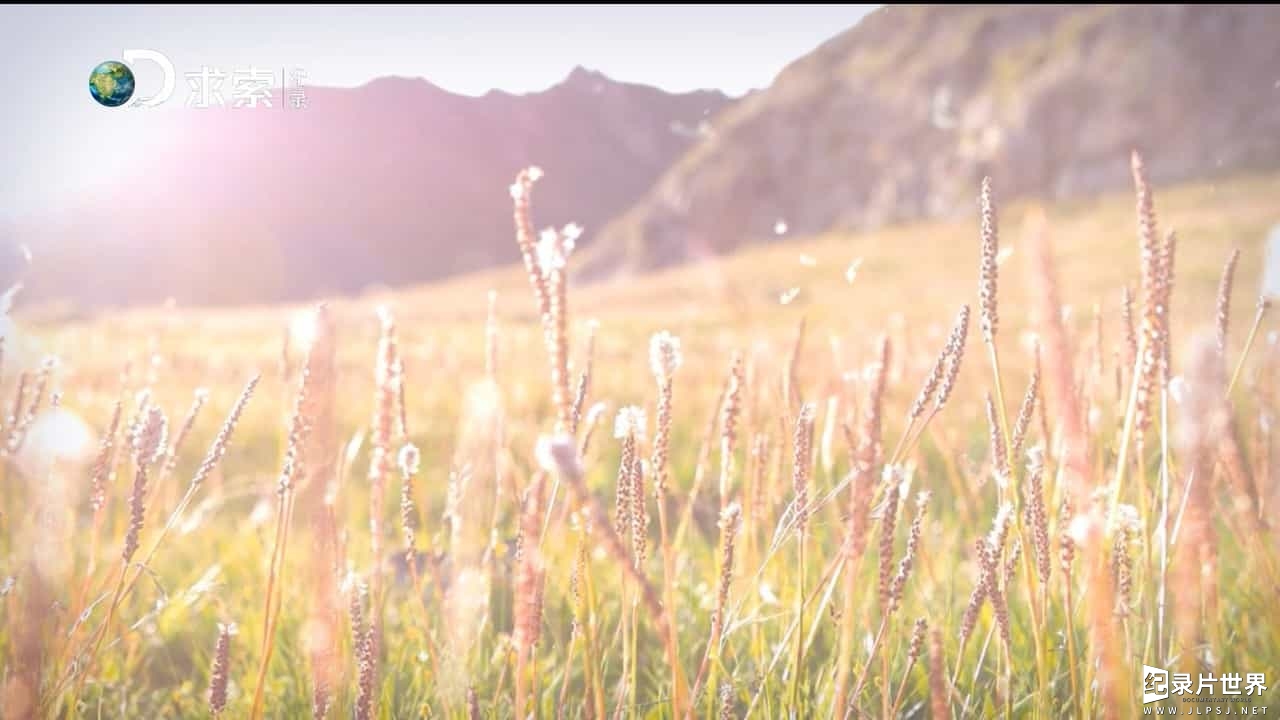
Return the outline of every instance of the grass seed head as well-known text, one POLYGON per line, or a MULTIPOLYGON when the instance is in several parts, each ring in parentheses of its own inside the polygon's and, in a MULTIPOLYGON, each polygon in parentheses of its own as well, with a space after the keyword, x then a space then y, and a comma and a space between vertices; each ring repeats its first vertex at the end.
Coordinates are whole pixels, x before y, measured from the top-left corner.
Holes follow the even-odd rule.
POLYGON ((989 177, 985 177, 982 182, 980 198, 981 218, 981 235, 982 241, 980 275, 980 304, 982 329, 985 341, 992 344, 998 329, 999 323, 997 301, 999 240, 998 235, 995 203, 989 177))
POLYGON ((929 650, 929 680, 930 706, 932 717, 937 718, 944 718, 951 717, 948 689, 949 685, 946 677, 945 660, 943 653, 941 632, 936 628, 930 633, 929 650))
POLYGON ((803 536, 806 532, 810 513, 809 502, 809 484, 811 476, 813 459, 812 452, 812 444, 814 432, 815 407, 813 403, 803 404, 797 417, 794 438, 793 486, 794 492, 795 524, 797 533, 803 536))
POLYGON ((218 627, 219 631, 214 654, 208 700, 211 715, 217 719, 226 708, 230 668, 229 661, 230 641, 231 637, 236 631, 235 623, 225 624, 220 623, 218 627))
POLYGON ((1012 435, 1010 455, 1016 462, 1023 449, 1034 413, 1039 391, 1039 371, 1037 367, 1032 373, 1031 378, 1016 419, 1012 435))
POLYGON ((934 405, 935 409, 940 411, 945 405, 953 391, 961 366, 966 343, 970 316, 970 307, 964 304, 958 314, 944 353, 947 359, 946 366, 942 381, 938 389, 934 405))
POLYGON ((680 339, 664 329, 652 336, 650 343, 650 367, 655 377, 660 385, 672 378, 683 362, 680 339))

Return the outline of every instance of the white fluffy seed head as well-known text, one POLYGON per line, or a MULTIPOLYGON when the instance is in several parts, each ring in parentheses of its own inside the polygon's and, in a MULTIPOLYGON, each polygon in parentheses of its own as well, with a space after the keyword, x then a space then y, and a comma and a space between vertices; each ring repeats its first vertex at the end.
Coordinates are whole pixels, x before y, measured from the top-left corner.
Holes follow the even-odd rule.
POLYGON ((655 377, 660 383, 670 379, 679 368, 683 362, 680 339, 663 329, 652 336, 650 343, 650 362, 652 371, 655 377))
POLYGON ((411 477, 418 474, 420 466, 420 451, 413 443, 407 443, 401 448, 398 458, 398 464, 402 474, 407 477, 411 477))
POLYGON ((518 200, 524 199, 526 194, 533 184, 543 176, 543 172, 538 166, 531 166, 521 171, 518 176, 515 183, 510 186, 510 192, 513 199, 518 200))
POLYGON ((1138 510, 1135 506, 1126 504, 1118 504, 1116 510, 1116 527, 1133 532, 1138 532, 1143 528, 1138 510))
POLYGON ((1105 520, 1099 517, 1097 512, 1089 511, 1079 513, 1072 518, 1067 529, 1067 534, 1078 548, 1087 549, 1100 537, 1105 527, 1105 520))
POLYGON ((554 271, 562 270, 566 266, 568 258, 575 246, 576 237, 581 233, 577 225, 570 225, 560 232, 552 228, 544 229, 536 246, 536 252, 538 263, 543 273, 548 274, 554 271))
POLYGON ((741 516, 741 507, 739 503, 735 501, 726 506, 721 512, 719 520, 719 526, 722 531, 727 534, 732 534, 736 529, 741 516))
POLYGON ((576 443, 573 437, 569 435, 544 436, 539 438, 535 447, 535 455, 541 468, 548 472, 552 472, 564 477, 580 477, 583 472, 581 460, 576 443))
POLYGON ((637 406, 627 406, 620 409, 615 419, 614 432, 615 439, 623 439, 630 435, 644 437, 646 426, 646 420, 644 410, 637 406))

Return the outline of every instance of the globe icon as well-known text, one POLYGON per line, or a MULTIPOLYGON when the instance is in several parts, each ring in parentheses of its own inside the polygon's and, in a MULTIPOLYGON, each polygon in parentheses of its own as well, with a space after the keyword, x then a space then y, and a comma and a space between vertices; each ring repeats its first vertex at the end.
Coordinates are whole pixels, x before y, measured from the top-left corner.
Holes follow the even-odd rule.
POLYGON ((129 101, 133 95, 135 88, 135 76, 129 67, 119 61, 105 61, 96 66, 92 71, 89 78, 89 87, 91 95, 95 101, 106 107, 117 107, 123 105, 129 101))

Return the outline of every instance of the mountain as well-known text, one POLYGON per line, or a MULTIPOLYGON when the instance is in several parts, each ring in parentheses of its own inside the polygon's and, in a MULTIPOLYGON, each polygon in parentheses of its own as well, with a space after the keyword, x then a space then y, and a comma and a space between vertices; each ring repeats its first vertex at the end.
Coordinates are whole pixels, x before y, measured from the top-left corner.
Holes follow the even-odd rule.
MULTIPOLYGON (((417 283, 517 260, 508 188, 521 168, 536 163, 547 175, 536 189, 535 210, 539 227, 577 222, 586 227, 585 244, 606 221, 633 203, 692 143, 730 99, 713 90, 674 95, 651 87, 622 83, 580 67, 546 91, 517 95, 494 90, 480 97, 452 94, 421 79, 383 78, 354 89, 306 88, 305 108, 284 107, 277 93, 273 108, 196 109, 157 113, 160 126, 116 191, 83 206, 65 208, 55 216, 0 229, 0 239, 30 247, 35 261, 24 279, 24 298, 63 299, 95 306, 175 300, 181 303, 266 302, 359 292, 372 285, 417 283)), ((15 253, 9 252, 8 275, 15 275, 15 253)))
POLYGON ((589 277, 653 268, 728 251, 744 243, 776 241, 781 233, 806 235, 831 229, 861 229, 903 219, 972 213, 981 177, 990 174, 1000 199, 1034 195, 1058 200, 1129 186, 1129 150, 1143 150, 1150 176, 1161 183, 1280 167, 1280 8, 1265 6, 956 6, 885 6, 783 70, 772 85, 727 109, 713 132, 663 175, 644 198, 603 230, 585 269, 589 277))

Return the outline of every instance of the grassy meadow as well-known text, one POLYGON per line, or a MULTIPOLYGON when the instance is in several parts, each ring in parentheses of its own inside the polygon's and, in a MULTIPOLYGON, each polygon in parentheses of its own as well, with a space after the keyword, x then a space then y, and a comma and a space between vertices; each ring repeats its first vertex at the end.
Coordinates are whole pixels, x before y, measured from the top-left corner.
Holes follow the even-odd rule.
POLYGON ((1267 231, 1278 219, 1279 175, 1142 191, 1067 205, 1014 204, 941 221, 774 243, 648 276, 579 286, 562 230, 540 239, 532 174, 517 179, 514 242, 526 243, 529 264, 415 289, 331 300, 318 307, 154 308, 62 318, 15 303, 3 361, 0 509, 3 718, 358 718, 1129 717, 1142 714, 1142 664, 1177 672, 1264 673, 1256 707, 1280 691, 1280 529, 1272 526, 1280 497, 1271 432, 1277 413, 1275 314, 1257 310, 1267 231), (1224 295, 1223 271, 1233 250, 1240 252, 1224 295))

